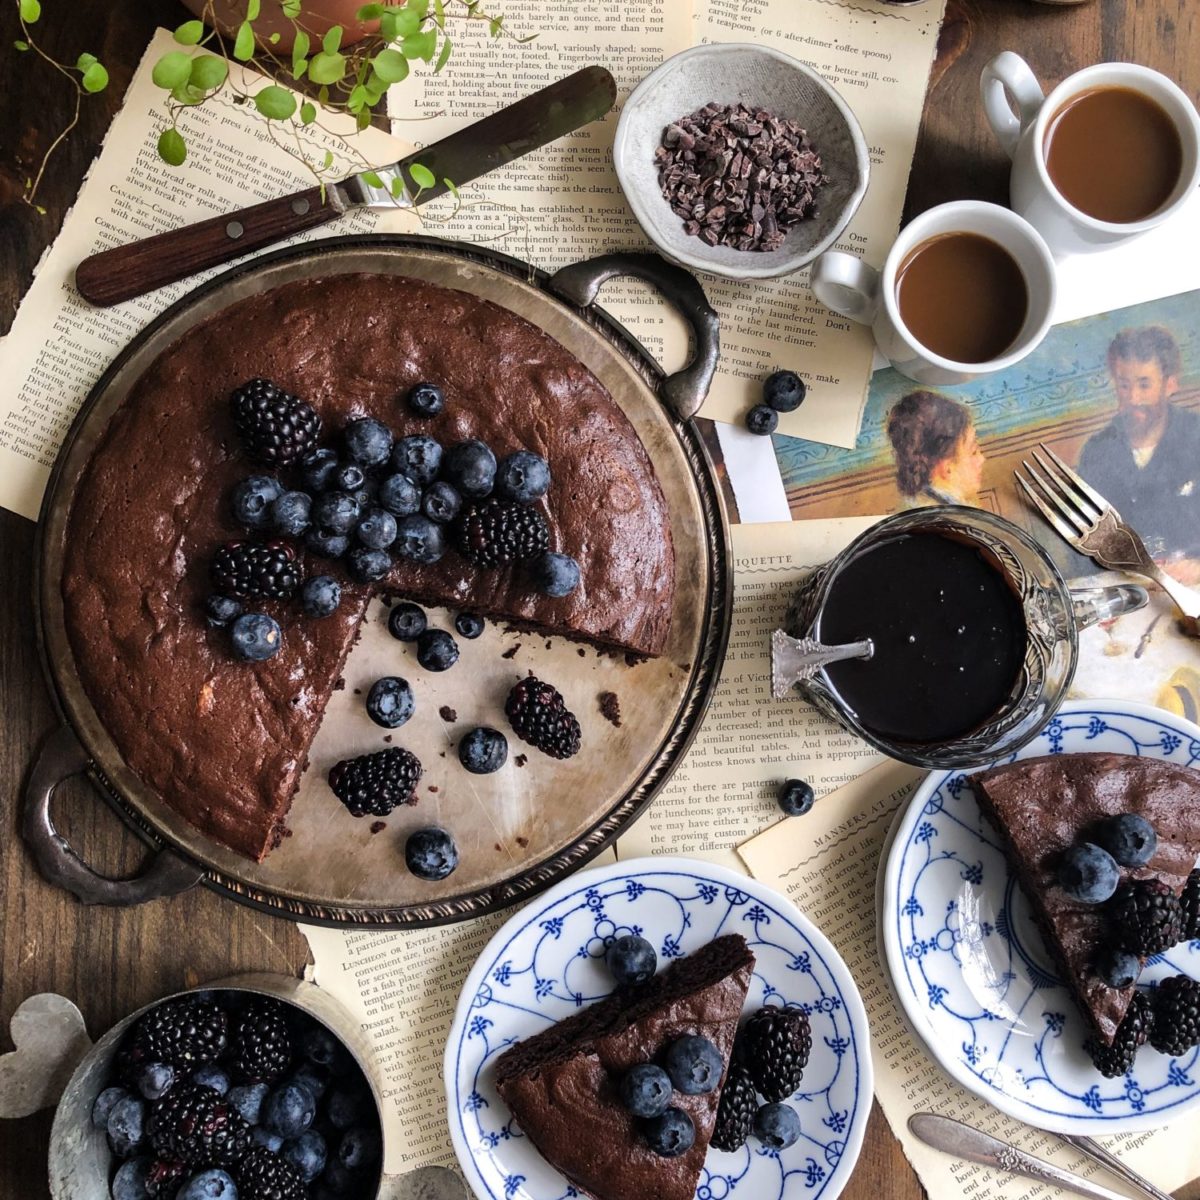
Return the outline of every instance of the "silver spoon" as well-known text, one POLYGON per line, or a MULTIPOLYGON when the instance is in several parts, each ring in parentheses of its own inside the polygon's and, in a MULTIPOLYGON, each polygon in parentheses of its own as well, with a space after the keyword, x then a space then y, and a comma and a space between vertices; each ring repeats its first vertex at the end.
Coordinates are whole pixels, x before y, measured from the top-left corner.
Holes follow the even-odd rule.
POLYGON ((775 700, 784 698, 795 684, 812 679, 822 667, 832 663, 854 659, 870 659, 875 651, 871 639, 830 647, 810 638, 795 639, 781 630, 775 630, 771 638, 771 668, 772 690, 775 700))

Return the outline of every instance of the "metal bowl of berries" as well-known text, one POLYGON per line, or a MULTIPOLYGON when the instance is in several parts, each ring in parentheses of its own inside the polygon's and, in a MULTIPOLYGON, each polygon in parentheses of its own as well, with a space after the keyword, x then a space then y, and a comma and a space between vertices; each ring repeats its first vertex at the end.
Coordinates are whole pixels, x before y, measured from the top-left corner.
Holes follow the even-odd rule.
POLYGON ((90 1048, 75 1069, 57 1106, 49 1147, 50 1194, 56 1200, 141 1200, 148 1196, 173 1196, 180 1200, 205 1200, 224 1196, 300 1198, 323 1185, 332 1193, 367 1198, 381 1194, 383 1153, 382 1108, 370 1051, 357 1022, 319 987, 280 975, 245 975, 167 997, 126 1017, 90 1048))
POLYGON ((614 164, 626 198, 644 231, 661 253, 689 268, 739 280, 774 278, 798 272, 838 239, 856 212, 868 186, 870 163, 866 140, 850 107, 824 77, 800 61, 767 46, 721 43, 694 47, 669 58, 636 87, 624 105, 614 142, 614 164))
MULTIPOLYGON (((716 319, 692 276, 652 255, 614 255, 549 276, 505 255, 428 238, 376 236, 338 238, 283 250, 233 269, 190 293, 137 336, 100 381, 64 442, 42 506, 35 597, 43 664, 62 720, 27 776, 23 832, 44 874, 88 903, 132 904, 176 893, 199 883, 265 912, 311 923, 385 927, 434 924, 476 917, 526 899, 594 857, 638 816, 667 781, 698 728, 724 659, 729 627, 732 578, 723 498, 693 416, 716 366, 716 319), (344 665, 332 658, 323 686, 331 691, 278 841, 259 862, 200 830, 128 764, 86 686, 69 632, 64 580, 70 512, 92 457, 137 381, 171 346, 225 309, 291 282, 377 274, 446 285, 514 313, 558 342, 599 381, 634 429, 658 477, 674 548, 676 580, 668 634, 660 656, 635 662, 594 645, 495 620, 477 621, 465 605, 411 612, 420 595, 374 593, 344 665), (132 880, 106 880, 88 866, 52 825, 50 798, 61 779, 83 773, 156 854, 144 874, 132 880), (637 343, 591 303, 604 279, 638 272, 669 294, 696 326, 696 361, 668 377, 637 343)), ((216 551, 208 565, 231 587, 243 575, 277 581, 301 566, 309 576, 287 601, 284 637, 332 599, 307 585, 327 573, 353 585, 341 559, 318 572, 301 542, 296 560, 273 549, 216 551)), ((220 631, 222 653, 249 660, 271 650, 272 622, 239 629, 236 618, 220 631)), ((189 715, 179 736, 200 747, 240 736, 237 728, 193 726, 189 715)), ((254 486, 227 500, 250 509, 266 501, 254 486)), ((146 605, 181 606, 178 596, 146 595, 146 605)), ((195 625, 229 616, 205 611, 196 600, 195 625)), ((255 680, 253 660, 232 680, 255 680)), ((276 402, 254 392, 246 407, 276 402)), ((202 715, 206 692, 200 686, 194 712, 202 715)))

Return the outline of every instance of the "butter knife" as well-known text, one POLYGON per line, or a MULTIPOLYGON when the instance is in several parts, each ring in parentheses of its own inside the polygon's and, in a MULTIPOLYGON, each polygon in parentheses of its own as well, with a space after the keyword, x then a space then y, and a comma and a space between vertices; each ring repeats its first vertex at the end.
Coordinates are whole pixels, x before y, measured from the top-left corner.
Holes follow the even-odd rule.
POLYGON ((354 207, 383 208, 420 204, 446 193, 448 179, 457 188, 605 115, 615 103, 616 85, 609 70, 590 65, 389 166, 375 169, 382 188, 364 172, 325 186, 324 195, 318 186, 98 253, 83 260, 76 269, 75 282, 81 297, 95 305, 108 307, 330 221, 354 207), (419 190, 408 170, 417 163, 434 175, 434 186, 419 190), (399 197, 392 196, 393 181, 399 181, 399 197))
POLYGON ((1173 1197, 1137 1173, 1120 1159, 1089 1137, 1083 1135, 1063 1134, 1056 1134, 1057 1137, 1071 1145, 1117 1176, 1152 1200, 1173 1200, 1173 1197))
POLYGON ((1129 1200, 1128 1196, 1103 1187, 1045 1161, 1032 1156, 1012 1145, 956 1120, 931 1113, 917 1113, 909 1117, 908 1126, 913 1135, 929 1146, 957 1157, 1015 1175, 1053 1184, 1094 1200, 1129 1200))

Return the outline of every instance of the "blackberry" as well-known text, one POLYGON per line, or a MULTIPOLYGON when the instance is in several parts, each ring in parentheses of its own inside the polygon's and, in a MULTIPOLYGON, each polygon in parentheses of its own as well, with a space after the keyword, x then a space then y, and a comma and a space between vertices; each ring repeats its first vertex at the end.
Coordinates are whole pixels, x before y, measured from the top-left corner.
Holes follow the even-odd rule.
POLYGON ((413 754, 401 748, 390 748, 382 751, 339 762, 329 771, 330 787, 353 816, 361 817, 369 814, 382 817, 390 814, 397 805, 415 802, 413 794, 422 773, 421 763, 413 754))
POLYGON ((156 1153, 163 1159, 195 1165, 227 1166, 237 1163, 244 1157, 250 1145, 250 1128, 237 1111, 217 1092, 202 1086, 189 1085, 177 1088, 155 1104, 151 1112, 148 1129, 150 1141, 156 1153))
POLYGON ((1155 1023, 1155 1018, 1149 998, 1145 992, 1138 991, 1134 995, 1110 1047, 1105 1045, 1095 1038, 1088 1038, 1084 1047, 1097 1070, 1106 1078, 1117 1078, 1122 1076, 1132 1067, 1137 1050, 1145 1043, 1155 1023))
POLYGON ((757 1090, 769 1102, 783 1101, 796 1092, 811 1052, 811 1032, 807 1016, 798 1008, 765 1007, 751 1017, 743 1030, 745 1061, 757 1090))
POLYGON ((1164 979, 1154 991, 1152 1001, 1154 1018, 1149 1040, 1153 1048, 1161 1053, 1175 1057, 1181 1056, 1200 1043, 1200 982, 1182 974, 1164 979))
POLYGON ((263 1147, 255 1146, 243 1159, 236 1172, 239 1200, 307 1200, 308 1190, 300 1173, 280 1156, 263 1147))
POLYGON ((142 1017, 138 1024, 130 1056, 135 1064, 158 1062, 180 1067, 193 1067, 216 1060, 225 1050, 228 1039, 228 1021, 226 1013, 213 1004, 186 996, 161 1004, 142 1017))
POLYGON ((176 1196, 188 1173, 188 1169, 183 1163, 160 1160, 151 1161, 146 1171, 145 1186, 147 1195, 155 1200, 167 1200, 176 1196))
POLYGON ((506 701, 505 711, 515 733, 523 740, 553 758, 566 759, 575 755, 580 749, 581 737, 579 721, 565 706, 562 695, 555 688, 532 675, 513 686, 506 701))
POLYGON ((253 1082, 271 1082, 285 1073, 291 1063, 292 1053, 291 1037, 281 1010, 277 1006, 252 1002, 242 1012, 236 1024, 233 1067, 242 1079, 253 1082))
POLYGON ((248 457, 269 466, 291 463, 305 457, 314 447, 321 433, 321 419, 311 406, 265 379, 255 378, 234 391, 231 397, 231 409, 235 425, 248 457))
POLYGON ((478 568, 491 568, 507 563, 534 558, 546 551, 549 545, 549 531, 544 518, 538 510, 512 501, 489 499, 473 505, 464 512, 457 523, 457 543, 460 554, 478 568))
POLYGON ((1152 879, 1125 884, 1116 891, 1111 903, 1111 920, 1117 941, 1125 949, 1143 958, 1164 952, 1182 939, 1182 912, 1179 900, 1168 886, 1161 881, 1152 879))
POLYGON ((717 1149, 728 1152, 736 1151, 744 1145, 752 1129, 758 1105, 754 1084, 747 1067, 740 1057, 735 1057, 731 1064, 720 1096, 711 1143, 717 1149))
POLYGON ((301 582, 300 571, 294 560, 294 552, 287 546, 280 544, 231 543, 219 549, 212 562, 210 573, 213 584, 218 592, 240 598, 285 598, 291 596, 301 582))
POLYGON ((1180 900, 1182 920, 1182 940, 1193 940, 1200 939, 1200 868, 1190 872, 1180 900))

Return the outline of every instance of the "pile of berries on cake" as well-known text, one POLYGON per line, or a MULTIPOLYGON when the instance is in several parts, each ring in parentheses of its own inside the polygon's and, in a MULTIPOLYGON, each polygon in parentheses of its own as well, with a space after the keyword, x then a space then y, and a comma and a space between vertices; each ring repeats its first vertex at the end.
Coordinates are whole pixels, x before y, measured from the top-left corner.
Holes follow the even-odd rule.
POLYGON ((323 1026, 294 1007, 264 995, 220 990, 185 995, 158 1005, 138 1020, 114 1057, 114 1077, 93 1103, 92 1124, 104 1133, 118 1161, 110 1186, 112 1200, 321 1200, 373 1195, 378 1183, 382 1147, 377 1108, 365 1076, 341 1043, 323 1026))
MULTIPOLYGON (((1153 826, 1138 814, 1123 814, 1103 821, 1093 832, 1094 841, 1075 843, 1064 852, 1058 869, 1059 883, 1068 896, 1082 904, 1104 906, 1108 936, 1096 952, 1095 973, 1105 985, 1119 990, 1136 985, 1146 959, 1164 953, 1180 942, 1200 939, 1200 870, 1192 870, 1180 897, 1161 880, 1151 878, 1122 881, 1122 868, 1143 868, 1156 852, 1158 840, 1153 826)), ((1091 1039, 1086 1046, 1098 1071, 1109 1078, 1123 1076, 1132 1067, 1137 1050, 1146 1042, 1163 1054, 1180 1057, 1200 1043, 1200 982, 1179 974, 1158 982, 1151 990, 1136 992, 1110 1047, 1091 1039)))
MULTIPOLYGON (((212 592, 204 602, 209 625, 229 628, 234 654, 247 661, 263 661, 279 652, 283 635, 278 621, 267 612, 254 611, 254 601, 299 596, 305 615, 316 618, 332 615, 340 603, 341 585, 333 574, 304 576, 296 556, 299 545, 315 556, 340 563, 353 582, 367 584, 386 578, 398 559, 428 565, 452 551, 480 572, 518 563, 531 590, 557 598, 577 588, 581 569, 574 558, 550 549, 551 533, 540 505, 552 483, 549 463, 524 448, 499 459, 482 440, 465 440, 447 447, 422 432, 397 437, 387 425, 371 416, 353 419, 340 431, 337 448, 320 445, 322 419, 310 405, 265 379, 253 379, 232 393, 232 418, 249 459, 274 473, 249 475, 234 487, 230 500, 232 516, 249 536, 219 548, 211 563, 212 592)), ((411 420, 421 421, 442 412, 445 402, 441 389, 432 383, 419 383, 403 398, 411 420)))
MULTIPOLYGON (((718 1105, 711 1145, 719 1150, 736 1151, 753 1135, 768 1149, 779 1151, 793 1145, 801 1134, 800 1117, 786 1101, 797 1091, 811 1053, 811 1032, 807 1014, 798 1007, 767 1006, 754 1013, 738 1032, 718 1105)), ((674 1093, 693 1095, 708 1093, 720 1086, 723 1061, 717 1047, 702 1035, 682 1035, 663 1048, 659 1061, 635 1064, 621 1077, 618 1087, 622 1104, 638 1121, 640 1132, 650 1150, 663 1157, 678 1157, 694 1145, 695 1127, 687 1111, 671 1103, 674 1093)), ((657 956, 651 944, 641 936, 630 934, 616 938, 606 950, 606 963, 619 987, 635 987, 651 980, 657 969, 657 956)))

